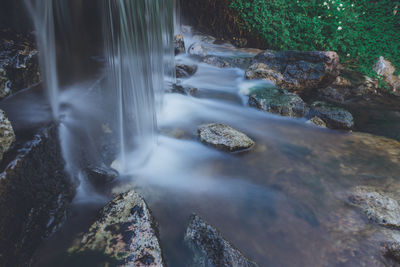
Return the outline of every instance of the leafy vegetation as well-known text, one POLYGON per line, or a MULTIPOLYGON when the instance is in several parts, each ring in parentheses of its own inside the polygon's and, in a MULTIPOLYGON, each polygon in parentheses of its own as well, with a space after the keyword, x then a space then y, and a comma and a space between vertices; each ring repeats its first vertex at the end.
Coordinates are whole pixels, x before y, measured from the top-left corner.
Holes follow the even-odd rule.
POLYGON ((400 70, 400 1, 386 0, 276 0, 232 0, 230 7, 236 10, 247 28, 261 37, 268 45, 270 49, 281 50, 328 50, 337 51, 341 57, 341 62, 351 69, 357 70, 370 76, 375 76, 371 68, 379 56, 383 56, 391 61, 400 70))

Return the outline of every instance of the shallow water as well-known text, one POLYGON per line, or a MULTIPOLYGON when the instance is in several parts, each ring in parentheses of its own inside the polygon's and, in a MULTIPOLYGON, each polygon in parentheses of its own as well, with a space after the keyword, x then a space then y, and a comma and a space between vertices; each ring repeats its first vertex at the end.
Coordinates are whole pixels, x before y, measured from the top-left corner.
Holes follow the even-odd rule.
MULTIPOLYGON (((127 159, 129 169, 109 190, 113 195, 133 188, 144 196, 160 226, 160 232, 164 255, 169 266, 188 266, 191 255, 182 242, 188 217, 194 212, 219 229, 228 240, 261 266, 383 266, 391 264, 380 256, 378 245, 382 237, 375 225, 369 223, 365 217, 343 201, 342 193, 357 185, 368 185, 395 190, 400 178, 400 150, 381 140, 368 135, 322 129, 306 124, 305 119, 295 119, 276 116, 247 107, 247 98, 244 94, 251 84, 243 79, 245 70, 236 68, 220 69, 209 65, 198 63, 199 69, 195 75, 181 82, 185 85, 198 88, 198 92, 195 97, 172 94, 165 95, 163 107, 158 116, 159 135, 150 155, 144 159, 134 154, 127 159), (249 135, 256 143, 252 150, 244 153, 226 154, 200 143, 196 134, 198 126, 209 122, 225 123, 249 135)), ((110 193, 87 195, 87 190, 77 196, 70 218, 64 228, 46 242, 37 255, 34 266, 53 266, 80 233, 86 230, 95 217, 96 211, 112 198, 110 193)), ((256 51, 235 50, 228 45, 214 45, 207 39, 186 35, 187 47, 194 41, 203 40, 205 46, 216 55, 249 57, 256 51)), ((190 62, 197 61, 187 56, 178 56, 177 61, 190 62)), ((74 103, 77 98, 64 96, 64 102, 74 103)), ((90 112, 86 109, 78 109, 79 114, 90 112)))

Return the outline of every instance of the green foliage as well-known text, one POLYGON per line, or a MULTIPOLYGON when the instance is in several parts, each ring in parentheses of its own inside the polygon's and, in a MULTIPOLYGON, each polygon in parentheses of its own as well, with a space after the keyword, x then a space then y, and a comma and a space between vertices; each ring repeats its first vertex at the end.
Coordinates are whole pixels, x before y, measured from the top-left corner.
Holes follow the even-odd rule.
POLYGON ((232 0, 230 7, 236 10, 248 29, 257 34, 264 40, 270 49, 281 50, 329 50, 338 52, 341 58, 341 62, 351 69, 357 70, 367 75, 376 77, 372 70, 373 65, 380 56, 384 56, 400 69, 400 1, 386 0, 252 0, 232 0))

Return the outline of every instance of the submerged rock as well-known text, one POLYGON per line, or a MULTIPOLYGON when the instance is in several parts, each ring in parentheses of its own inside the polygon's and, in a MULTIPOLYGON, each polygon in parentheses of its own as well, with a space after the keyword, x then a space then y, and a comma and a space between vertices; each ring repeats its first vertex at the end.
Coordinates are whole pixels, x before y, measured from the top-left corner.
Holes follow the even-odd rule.
POLYGON ((29 38, 23 35, 14 33, 10 31, 3 31, 0 40, 0 99, 5 97, 10 94, 33 85, 40 81, 38 55, 38 51, 32 47, 34 47, 34 42, 29 38))
POLYGON ((179 78, 186 78, 191 76, 195 74, 197 70, 197 65, 187 65, 178 63, 177 65, 176 63, 176 77, 179 78))
POLYGON ((249 260, 237 249, 233 245, 223 238, 220 232, 196 215, 192 215, 188 226, 186 232, 184 240, 194 253, 194 266, 209 267, 213 266, 224 267, 229 267, 233 266, 242 267, 254 267, 258 266, 256 263, 249 260))
POLYGON ((11 124, 3 110, 0 110, 0 162, 3 158, 3 154, 7 152, 8 151, 15 140, 15 136, 14 131, 11 124))
POLYGON ((253 60, 251 65, 246 71, 245 75, 247 79, 264 79, 272 82, 279 87, 291 91, 301 93, 305 91, 323 88, 334 82, 339 73, 338 67, 339 61, 338 55, 334 52, 326 52, 312 51, 308 52, 298 51, 283 51, 279 52, 267 50, 257 55, 253 60))
POLYGON ((277 114, 284 116, 297 117, 303 117, 306 112, 306 105, 302 99, 298 95, 289 92, 283 89, 278 88, 274 86, 264 86, 251 89, 250 93, 249 102, 249 106, 255 107, 261 110, 277 114))
POLYGON ((393 228, 400 228, 400 206, 398 201, 383 193, 376 191, 372 188, 361 186, 357 187, 349 193, 348 200, 351 204, 356 206, 360 208, 370 220, 375 222, 382 226, 393 228))
POLYGON ((193 96, 197 93, 198 89, 197 88, 189 87, 185 87, 181 85, 177 84, 173 84, 171 89, 168 91, 166 92, 175 93, 176 93, 184 95, 189 95, 193 96))
POLYGON ((307 121, 307 123, 316 125, 316 126, 324 128, 328 127, 326 125, 326 124, 321 118, 317 117, 315 117, 311 118, 311 119, 307 121))
POLYGON ((216 123, 211 123, 203 125, 198 129, 198 133, 200 137, 201 142, 211 145, 219 149, 231 152, 234 152, 249 149, 256 143, 244 134, 224 124, 216 123))
POLYGON ((317 101, 311 105, 309 113, 309 117, 313 117, 317 116, 323 120, 329 128, 334 129, 341 129, 350 130, 354 125, 354 121, 353 117, 351 113, 344 109, 330 104, 322 101, 317 101))
POLYGON ((174 49, 175 55, 187 53, 186 52, 184 39, 182 35, 182 34, 179 34, 174 36, 174 49))
POLYGON ((200 43, 196 42, 189 47, 188 52, 191 55, 203 57, 207 56, 208 54, 206 50, 200 43))
POLYGON ((119 195, 103 208, 99 214, 99 218, 89 229, 82 239, 77 245, 70 249, 70 253, 77 256, 90 252, 105 256, 112 262, 103 262, 101 266, 106 266, 114 264, 110 266, 165 266, 162 255, 157 227, 155 222, 147 205, 140 195, 133 191, 119 195))
POLYGON ((232 66, 232 64, 227 60, 221 57, 213 56, 207 56, 202 59, 202 62, 219 68, 231 68, 232 66))
POLYGON ((49 236, 62 225, 66 217, 68 206, 74 195, 74 187, 69 176, 65 172, 65 165, 60 146, 57 125, 52 125, 38 132, 32 140, 13 149, 7 157, 12 157, 16 154, 15 160, 6 159, 8 164, 0 175, 0 266, 28 266, 31 257, 43 239, 49 236))
POLYGON ((384 81, 390 86, 393 93, 399 96, 400 96, 400 76, 398 76, 394 75, 394 74, 396 70, 394 66, 388 61, 383 57, 381 56, 378 60, 373 67, 374 71, 379 75, 383 77, 384 81))

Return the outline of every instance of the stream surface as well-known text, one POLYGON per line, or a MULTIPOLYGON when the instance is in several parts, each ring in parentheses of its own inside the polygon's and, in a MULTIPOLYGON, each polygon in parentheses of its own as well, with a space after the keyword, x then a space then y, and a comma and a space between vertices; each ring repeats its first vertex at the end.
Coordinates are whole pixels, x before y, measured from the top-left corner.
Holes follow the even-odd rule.
MULTIPOLYGON (((144 159, 132 154, 127 160, 128 171, 104 193, 90 193, 84 190, 78 194, 66 225, 45 243, 36 256, 34 266, 62 266, 62 255, 79 235, 86 230, 95 219, 96 211, 112 198, 112 194, 121 193, 133 188, 143 195, 159 224, 161 242, 168 266, 178 267, 188 266, 192 255, 182 241, 190 214, 196 213, 221 231, 223 235, 247 256, 262 266, 364 266, 383 266, 387 263, 377 248, 381 237, 376 228, 360 212, 343 201, 342 194, 356 185, 369 185, 381 188, 400 188, 397 184, 400 177, 399 159, 390 152, 390 146, 379 142, 370 135, 329 130, 307 124, 305 119, 295 119, 278 116, 256 110, 247 106, 247 97, 243 94, 253 83, 265 83, 261 81, 249 82, 244 80, 244 70, 239 68, 227 68, 223 69, 200 63, 186 55, 180 55, 175 59, 181 62, 198 64, 198 70, 194 76, 181 81, 183 85, 199 89, 195 96, 168 94, 164 96, 163 105, 158 115, 158 138, 149 156, 144 159), (228 154, 202 144, 197 137, 197 129, 201 124, 211 122, 225 123, 245 133, 257 143, 252 150, 242 153, 228 154)), ((213 44, 213 40, 204 36, 193 36, 186 34, 186 48, 194 41, 201 41, 211 55, 231 57, 251 57, 256 51, 235 49, 229 45, 213 44)), ((100 108, 90 109, 97 103, 84 100, 84 96, 75 97, 66 91, 60 93, 68 107, 87 106, 73 109, 63 115, 72 117, 88 113, 102 112, 100 108)), ((97 80, 78 84, 82 90, 96 84, 97 80)), ((103 77, 100 71, 97 76, 103 77)), ((35 102, 35 107, 41 103, 35 102)))

